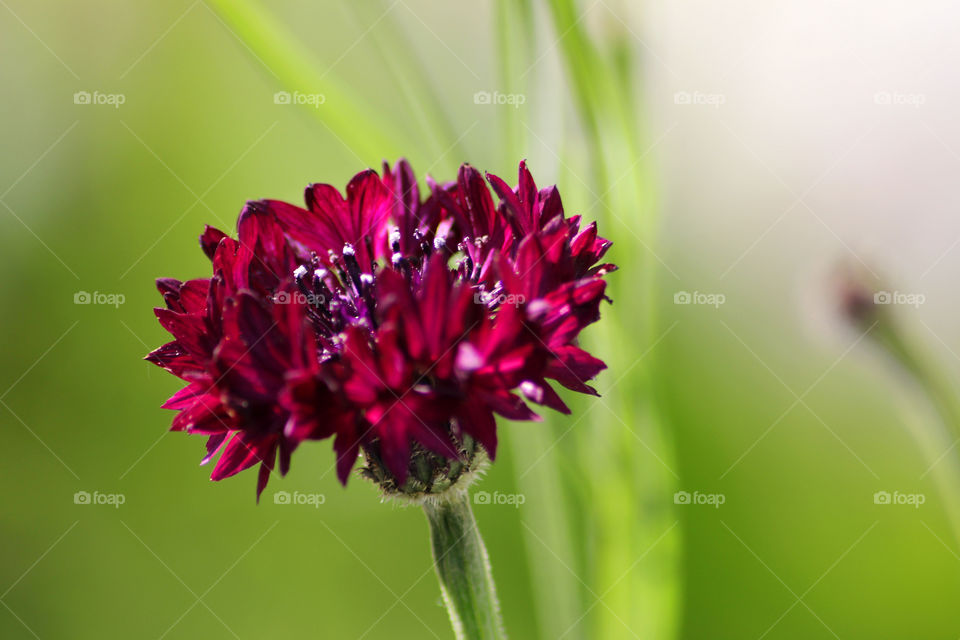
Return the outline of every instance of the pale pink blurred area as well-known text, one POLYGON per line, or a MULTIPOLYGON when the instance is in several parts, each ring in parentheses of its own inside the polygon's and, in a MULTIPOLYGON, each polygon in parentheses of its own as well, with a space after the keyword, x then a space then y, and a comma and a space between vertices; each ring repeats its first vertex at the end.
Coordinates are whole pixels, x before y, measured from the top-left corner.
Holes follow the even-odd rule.
POLYGON ((757 290, 778 299, 823 262, 849 259, 890 277, 893 288, 926 294, 922 316, 952 346, 960 343, 946 331, 960 303, 955 284, 960 271, 960 126, 955 117, 960 99, 956 62, 960 49, 960 7, 951 2, 761 2, 697 3, 651 2, 641 36, 649 52, 646 62, 650 85, 648 99, 655 118, 654 134, 670 131, 659 144, 665 184, 667 242, 695 259, 675 271, 696 272, 699 278, 757 290))

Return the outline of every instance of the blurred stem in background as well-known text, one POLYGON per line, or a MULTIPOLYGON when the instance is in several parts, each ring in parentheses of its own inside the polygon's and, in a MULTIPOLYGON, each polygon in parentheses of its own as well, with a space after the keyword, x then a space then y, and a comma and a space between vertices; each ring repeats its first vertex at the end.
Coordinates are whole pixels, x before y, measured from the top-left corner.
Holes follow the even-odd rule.
POLYGON ((869 334, 875 344, 894 360, 900 372, 906 375, 906 385, 899 390, 907 424, 920 449, 930 464, 926 473, 933 472, 936 483, 943 497, 944 506, 954 538, 960 547, 960 457, 955 450, 960 438, 960 398, 948 375, 900 323, 890 303, 878 304, 878 295, 891 295, 872 286, 860 269, 849 267, 841 271, 840 282, 841 303, 848 320, 860 331, 869 334))
MULTIPOLYGON (((552 44, 561 54, 589 161, 590 178, 583 181, 563 159, 582 156, 576 136, 563 135, 560 162, 568 176, 563 192, 567 201, 594 202, 583 212, 586 225, 600 207, 600 232, 614 241, 613 254, 622 271, 611 279, 608 293, 616 302, 622 322, 587 336, 611 368, 600 380, 604 398, 573 402, 577 418, 548 421, 554 429, 530 429, 528 425, 511 430, 514 451, 533 451, 535 460, 515 456, 519 488, 527 495, 524 525, 540 634, 549 638, 671 638, 676 635, 679 589, 677 532, 670 499, 675 489, 672 447, 656 403, 657 345, 664 335, 658 324, 656 243, 657 211, 655 184, 647 154, 644 116, 636 98, 640 89, 635 49, 623 23, 613 23, 600 48, 587 31, 583 19, 589 10, 570 0, 544 0, 543 9, 553 27, 552 44), (608 168, 617 166, 618 174, 611 182, 608 168)), ((460 151, 461 141, 445 112, 441 93, 418 75, 416 89, 399 73, 406 106, 426 132, 419 136, 407 128, 392 126, 331 74, 319 71, 308 52, 259 4, 246 0, 211 0, 211 4, 259 62, 290 90, 321 91, 327 97, 323 111, 309 110, 366 165, 376 166, 381 159, 422 153, 423 136, 430 136, 437 165, 452 148, 460 151)), ((537 62, 535 43, 540 7, 529 0, 496 0, 496 52, 504 91, 531 94, 521 70, 537 62)), ((397 73, 406 65, 395 56, 415 54, 400 29, 391 22, 375 42, 386 63, 397 73)), ((527 148, 517 109, 504 109, 504 152, 513 167, 527 148)))

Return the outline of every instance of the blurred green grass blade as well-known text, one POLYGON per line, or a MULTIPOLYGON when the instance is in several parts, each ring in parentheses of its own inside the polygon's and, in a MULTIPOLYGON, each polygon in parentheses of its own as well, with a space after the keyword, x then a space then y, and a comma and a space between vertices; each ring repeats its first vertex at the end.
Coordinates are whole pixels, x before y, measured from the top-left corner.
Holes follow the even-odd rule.
MULTIPOLYGON (((641 106, 636 100, 632 81, 638 75, 626 40, 621 38, 614 43, 612 68, 615 75, 614 86, 620 87, 620 91, 615 92, 618 120, 625 135, 619 138, 626 143, 633 192, 627 191, 625 199, 629 202, 633 197, 632 206, 625 209, 641 212, 637 217, 628 220, 640 241, 652 247, 656 245, 659 222, 658 208, 656 200, 657 186, 653 176, 652 162, 648 158, 648 150, 643 149, 641 141, 650 139, 641 129, 641 122, 646 122, 641 106)), ((652 344, 657 339, 658 315, 657 275, 660 266, 651 249, 640 247, 641 267, 637 276, 644 280, 640 290, 648 294, 643 303, 646 333, 646 344, 652 344)), ((655 367, 655 353, 647 370, 655 367)))
MULTIPOLYGON (((494 31, 496 42, 494 49, 497 53, 498 63, 498 71, 502 90, 508 93, 514 93, 518 91, 518 82, 514 80, 514 70, 517 58, 514 48, 517 41, 512 26, 514 15, 513 7, 514 3, 509 0, 496 0, 494 7, 495 15, 495 26, 494 31)), ((505 162, 512 163, 518 160, 518 142, 520 135, 520 120, 516 109, 506 109, 503 117, 504 147, 505 162)))
POLYGON ((382 158, 393 158, 404 154, 415 148, 404 128, 391 125, 382 112, 378 113, 330 74, 321 73, 322 66, 310 63, 314 58, 278 20, 256 2, 248 0, 208 0, 210 5, 247 48, 249 52, 283 83, 286 89, 322 94, 326 97, 322 109, 309 109, 368 166, 377 166, 382 158))
POLYGON ((561 51, 574 92, 574 97, 591 151, 591 163, 594 176, 594 190, 604 198, 607 190, 607 174, 599 121, 599 106, 602 102, 604 66, 582 26, 583 11, 579 13, 574 0, 548 0, 547 4, 550 10, 561 51))
MULTIPOLYGON (((523 62, 534 59, 536 36, 533 14, 534 9, 531 0, 496 0, 494 7, 495 21, 494 35, 496 40, 497 66, 500 89, 503 93, 527 95, 530 91, 529 83, 519 73, 524 66, 523 62)), ((526 141, 528 137, 522 127, 519 109, 501 109, 504 138, 502 144, 505 160, 513 171, 522 156, 526 153, 526 141)))
MULTIPOLYGON (((380 59, 396 80, 395 85, 402 96, 412 117, 416 119, 420 129, 431 142, 433 150, 430 156, 436 168, 455 170, 461 163, 470 161, 470 157, 463 140, 463 134, 457 131, 442 99, 444 92, 435 87, 429 74, 424 73, 425 67, 418 58, 413 43, 396 19, 393 11, 387 9, 386 13, 380 13, 378 28, 368 34, 380 59)), ((348 4, 349 10, 369 25, 372 19, 357 4, 348 4)), ((421 143, 419 153, 427 154, 421 143)), ((383 10, 382 5, 376 4, 378 12, 383 10)))
MULTIPOLYGON (((567 479, 557 462, 557 451, 549 454, 566 421, 548 419, 535 430, 519 425, 507 431, 511 447, 516 454, 512 456, 518 490, 526 496, 523 538, 530 569, 532 594, 540 638, 584 638, 579 618, 585 608, 581 584, 570 570, 583 575, 579 554, 582 546, 571 526, 571 508, 576 508, 564 486, 567 479), (541 453, 523 456, 519 452, 543 452, 547 457, 538 459, 541 453)), ((504 93, 528 95, 529 83, 519 76, 520 60, 532 60, 536 36, 532 19, 533 9, 531 1, 498 0, 495 4, 495 35, 500 88, 504 93)), ((503 163, 513 171, 525 148, 526 135, 517 109, 501 109, 500 113, 503 136, 503 163)))
POLYGON ((595 531, 592 583, 610 605, 593 616, 592 635, 605 638, 671 638, 675 636, 679 597, 678 528, 669 500, 675 486, 672 450, 656 400, 657 364, 654 347, 660 335, 657 297, 659 268, 654 254, 656 227, 656 186, 652 178, 652 166, 643 149, 642 115, 634 97, 637 76, 626 36, 607 38, 604 52, 591 40, 583 24, 584 11, 572 0, 548 0, 555 28, 590 149, 596 180, 591 192, 604 210, 606 236, 616 240, 612 256, 622 269, 610 279, 609 291, 618 305, 616 318, 631 318, 629 324, 607 325, 603 331, 587 332, 583 341, 595 352, 602 355, 614 376, 635 366, 634 372, 602 401, 615 416, 591 420, 589 435, 578 434, 569 455, 580 460, 583 475, 590 483, 594 502, 592 509, 595 531), (605 166, 626 167, 626 173, 608 186, 605 166), (658 453, 656 461, 648 448, 658 453))
POLYGON ((523 509, 523 525, 524 543, 531 575, 536 619, 540 637, 546 639, 562 637, 567 640, 590 637, 583 634, 583 626, 580 619, 586 607, 581 596, 581 581, 588 577, 580 570, 575 556, 578 550, 572 539, 569 520, 579 515, 571 512, 572 504, 565 498, 562 487, 569 475, 557 461, 559 452, 553 447, 557 439, 569 425, 562 421, 546 421, 538 425, 515 424, 508 430, 514 461, 518 488, 526 499, 523 509))

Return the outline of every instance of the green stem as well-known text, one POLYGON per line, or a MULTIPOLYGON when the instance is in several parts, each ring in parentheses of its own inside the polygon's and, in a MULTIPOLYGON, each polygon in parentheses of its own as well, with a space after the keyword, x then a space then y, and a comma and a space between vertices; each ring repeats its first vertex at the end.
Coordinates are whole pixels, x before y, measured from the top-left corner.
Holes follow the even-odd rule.
POLYGON ((430 525, 432 553, 443 596, 457 640, 505 640, 506 636, 500 619, 499 606, 486 550, 470 507, 468 493, 464 491, 434 502, 425 502, 423 506, 430 525))
MULTIPOLYGON (((957 394, 948 377, 933 358, 900 327, 889 308, 872 305, 869 313, 859 320, 864 324, 873 321, 867 330, 875 342, 889 354, 914 384, 913 392, 902 394, 908 401, 905 414, 910 430, 922 452, 928 459, 934 472, 933 478, 944 497, 944 508, 954 539, 960 544, 960 501, 958 497, 960 474, 960 459, 951 455, 947 464, 935 469, 943 456, 943 449, 953 440, 960 438, 960 405, 957 394), (935 418, 918 406, 925 403, 936 413, 935 418)), ((869 301, 875 292, 867 289, 869 301)))
POLYGON ((926 396, 946 427, 953 433, 954 437, 960 438, 960 407, 956 393, 947 381, 947 376, 920 347, 909 342, 902 331, 888 318, 883 318, 876 324, 875 337, 914 380, 926 396))

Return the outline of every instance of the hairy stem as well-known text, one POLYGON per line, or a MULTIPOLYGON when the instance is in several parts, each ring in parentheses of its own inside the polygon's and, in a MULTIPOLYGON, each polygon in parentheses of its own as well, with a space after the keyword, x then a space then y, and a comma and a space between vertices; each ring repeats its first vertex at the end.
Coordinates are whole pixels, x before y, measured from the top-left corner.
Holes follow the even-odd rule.
POLYGON ((500 619, 499 606, 486 550, 470 507, 468 493, 463 491, 441 500, 425 502, 423 506, 430 526, 432 552, 445 604, 458 640, 505 640, 506 636, 500 619))

